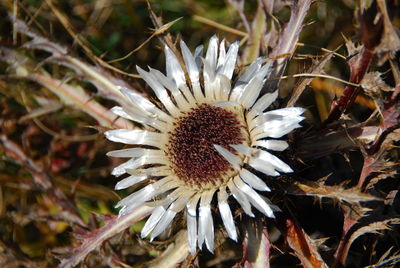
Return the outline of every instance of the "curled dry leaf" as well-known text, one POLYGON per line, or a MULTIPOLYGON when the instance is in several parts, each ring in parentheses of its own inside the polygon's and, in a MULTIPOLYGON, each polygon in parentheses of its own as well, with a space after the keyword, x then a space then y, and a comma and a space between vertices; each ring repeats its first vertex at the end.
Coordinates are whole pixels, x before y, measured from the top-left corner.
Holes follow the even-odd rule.
MULTIPOLYGON (((300 33, 302 29, 304 20, 307 13, 310 7, 314 0, 304 0, 302 1, 296 1, 291 9, 291 13, 289 22, 285 25, 283 30, 279 36, 278 43, 274 49, 270 53, 269 57, 273 59, 274 70, 271 77, 277 77, 281 76, 285 68, 288 58, 290 58, 295 51, 297 42, 298 42, 300 33)), ((266 88, 275 89, 279 81, 280 80, 273 80, 267 83, 266 88)))
POLYGON ((295 254, 300 260, 303 266, 303 267, 310 268, 318 267, 321 268, 327 268, 328 266, 324 261, 318 252, 316 244, 304 231, 295 220, 288 218, 286 220, 286 240, 291 248, 293 249, 295 254))
MULTIPOLYGON (((389 53, 389 56, 392 57, 394 52, 400 50, 400 39, 398 33, 392 23, 391 19, 389 15, 390 9, 393 8, 394 3, 388 3, 392 1, 377 0, 377 4, 379 9, 379 14, 383 23, 383 31, 380 44, 376 49, 378 53, 389 53)), ((379 62, 383 63, 385 59, 383 56, 379 62)))

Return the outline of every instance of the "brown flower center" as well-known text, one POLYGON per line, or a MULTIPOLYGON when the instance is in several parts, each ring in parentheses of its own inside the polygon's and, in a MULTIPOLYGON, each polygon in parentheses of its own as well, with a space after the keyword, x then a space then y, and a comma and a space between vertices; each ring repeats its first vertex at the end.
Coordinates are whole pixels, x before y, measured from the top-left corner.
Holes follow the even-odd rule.
POLYGON ((233 170, 231 166, 215 149, 213 145, 216 144, 231 150, 229 144, 240 144, 245 140, 242 134, 243 127, 237 118, 236 114, 232 112, 219 107, 215 107, 207 104, 203 104, 198 107, 193 109, 177 119, 174 130, 169 133, 168 151, 167 154, 171 162, 171 167, 177 177, 189 184, 195 184, 199 186, 209 183, 215 185, 222 181, 223 176, 233 170))

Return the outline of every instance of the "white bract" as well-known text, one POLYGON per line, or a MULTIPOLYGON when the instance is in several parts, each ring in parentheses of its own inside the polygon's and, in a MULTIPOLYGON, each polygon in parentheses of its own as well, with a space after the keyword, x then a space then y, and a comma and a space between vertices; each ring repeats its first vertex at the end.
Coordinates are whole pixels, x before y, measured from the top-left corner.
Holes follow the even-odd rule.
POLYGON ((129 158, 128 161, 114 168, 112 174, 116 176, 129 175, 118 183, 115 188, 119 190, 138 184, 144 186, 117 203, 117 207, 121 207, 120 215, 127 214, 145 203, 155 207, 141 232, 142 238, 150 236, 151 241, 163 232, 171 223, 177 213, 184 211, 187 225, 189 249, 192 254, 204 244, 211 253, 214 248, 214 224, 211 207, 214 201, 218 208, 220 216, 230 238, 236 241, 238 236, 229 202, 235 199, 247 215, 254 217, 252 206, 268 217, 273 218, 274 214, 268 199, 261 195, 256 191, 270 191, 263 178, 293 172, 289 166, 269 151, 282 151, 288 148, 288 143, 278 139, 299 127, 303 118, 304 108, 285 108, 264 112, 278 97, 278 91, 260 95, 264 83, 272 71, 269 63, 260 58, 253 62, 236 80, 232 87, 231 84, 237 58, 239 43, 233 43, 226 52, 224 40, 220 43, 215 35, 210 41, 205 57, 202 57, 203 46, 198 47, 193 55, 183 41, 180 45, 187 74, 186 76, 175 54, 167 47, 165 48, 166 60, 166 75, 149 67, 149 72, 137 67, 138 72, 150 87, 158 101, 151 101, 138 94, 122 87, 121 91, 130 105, 125 107, 115 107, 111 110, 118 115, 142 125, 142 129, 129 130, 125 129, 111 130, 104 133, 109 140, 135 146, 131 148, 109 152, 108 156, 129 158))

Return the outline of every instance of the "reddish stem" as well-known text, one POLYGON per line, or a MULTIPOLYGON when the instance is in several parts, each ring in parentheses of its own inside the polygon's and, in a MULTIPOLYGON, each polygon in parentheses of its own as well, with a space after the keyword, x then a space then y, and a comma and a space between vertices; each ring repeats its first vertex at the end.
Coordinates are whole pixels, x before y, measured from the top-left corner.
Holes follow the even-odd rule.
MULTIPOLYGON (((333 101, 330 113, 328 117, 324 123, 326 125, 335 121, 339 119, 343 113, 351 107, 360 91, 361 88, 359 86, 349 85, 345 89, 343 95, 337 101, 333 101)), ((363 78, 367 71, 373 59, 374 53, 369 49, 364 47, 359 55, 358 55, 350 61, 350 82, 354 84, 359 84, 363 78)))
POLYGON ((340 242, 334 254, 334 262, 332 266, 333 267, 335 268, 344 267, 348 252, 350 246, 349 243, 349 239, 351 235, 350 229, 358 222, 351 217, 351 213, 352 213, 350 208, 343 206, 342 205, 342 209, 344 210, 344 214, 343 233, 340 242))

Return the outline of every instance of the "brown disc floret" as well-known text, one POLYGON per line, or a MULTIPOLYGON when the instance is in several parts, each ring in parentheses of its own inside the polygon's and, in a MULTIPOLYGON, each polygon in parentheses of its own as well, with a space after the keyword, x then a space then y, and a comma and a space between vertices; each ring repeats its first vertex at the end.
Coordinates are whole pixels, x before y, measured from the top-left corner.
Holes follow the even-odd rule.
POLYGON ((245 140, 241 131, 242 126, 237 118, 236 114, 223 108, 212 106, 207 104, 203 104, 180 116, 176 121, 174 125, 174 130, 169 133, 168 150, 167 154, 171 162, 171 167, 177 177, 189 184, 195 184, 199 186, 210 183, 214 185, 221 181, 223 176, 233 169, 231 166, 214 148, 214 143, 232 151, 229 144, 240 144, 245 140))

